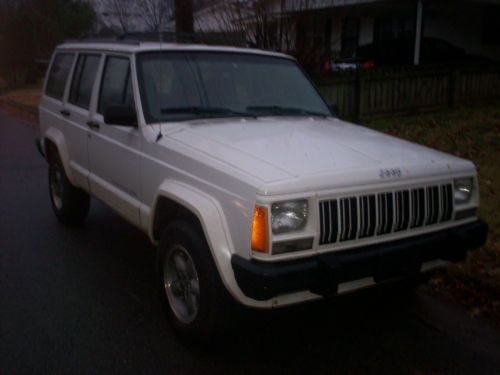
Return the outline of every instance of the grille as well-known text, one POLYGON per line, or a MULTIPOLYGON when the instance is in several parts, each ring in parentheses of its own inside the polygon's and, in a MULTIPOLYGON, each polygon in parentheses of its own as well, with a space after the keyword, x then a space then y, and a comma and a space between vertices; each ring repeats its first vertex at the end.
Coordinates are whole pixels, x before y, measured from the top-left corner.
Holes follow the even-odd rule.
POLYGON ((447 184, 395 191, 347 197, 336 199, 319 201, 320 229, 320 245, 349 241, 359 238, 366 238, 398 232, 406 231, 425 226, 433 225, 451 220, 453 212, 453 195, 451 184, 447 184))

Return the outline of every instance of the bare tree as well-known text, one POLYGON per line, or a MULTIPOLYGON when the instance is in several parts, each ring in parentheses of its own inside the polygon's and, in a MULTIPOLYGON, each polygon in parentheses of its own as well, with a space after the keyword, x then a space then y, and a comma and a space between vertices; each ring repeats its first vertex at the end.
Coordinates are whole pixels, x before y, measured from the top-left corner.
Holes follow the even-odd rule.
MULTIPOLYGON (((317 59, 323 46, 319 46, 300 33, 313 29, 317 23, 318 12, 314 12, 319 1, 313 0, 204 0, 204 20, 196 19, 197 28, 203 31, 220 31, 231 34, 241 34, 250 42, 261 48, 276 50, 294 54, 305 65, 314 64, 313 59, 317 59)), ((323 0, 320 6, 325 7, 332 6, 333 0, 323 0)))
POLYGON ((160 30, 167 20, 171 18, 172 16, 173 5, 172 0, 140 0, 138 4, 138 11, 142 19, 145 23, 150 31, 156 31, 160 30))
MULTIPOLYGON (((271 48, 279 50, 289 51, 294 47, 297 19, 307 17, 307 12, 313 9, 314 0, 257 0, 253 1, 243 0, 206 0, 205 5, 213 24, 208 27, 217 28, 221 31, 233 33, 242 32, 248 40, 263 48, 271 48)), ((198 22, 198 27, 202 29, 205 27, 198 22)))
POLYGON ((104 5, 107 11, 117 18, 118 21, 122 30, 122 32, 126 33, 130 31, 131 27, 132 9, 134 9, 136 4, 136 0, 104 0, 104 5))

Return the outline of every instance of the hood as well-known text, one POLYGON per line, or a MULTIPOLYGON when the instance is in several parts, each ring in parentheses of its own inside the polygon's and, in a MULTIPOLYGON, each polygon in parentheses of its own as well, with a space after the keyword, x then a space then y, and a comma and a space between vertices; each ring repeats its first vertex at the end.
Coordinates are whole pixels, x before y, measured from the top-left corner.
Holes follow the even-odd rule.
POLYGON ((463 162, 462 159, 365 128, 336 119, 279 117, 273 118, 267 118, 235 120, 231 119, 199 121, 188 123, 169 136, 177 141, 185 144, 257 178, 266 184, 291 178, 300 179, 320 175, 330 175, 343 172, 369 169, 378 171, 382 168, 397 167, 409 168, 413 165, 447 165, 448 170, 451 163, 463 162))

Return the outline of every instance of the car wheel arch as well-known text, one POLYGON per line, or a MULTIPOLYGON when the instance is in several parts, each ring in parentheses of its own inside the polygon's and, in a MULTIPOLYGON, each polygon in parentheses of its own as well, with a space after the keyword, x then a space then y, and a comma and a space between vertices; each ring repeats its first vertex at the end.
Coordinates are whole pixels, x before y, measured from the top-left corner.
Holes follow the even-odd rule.
POLYGON ((153 243, 157 243, 163 231, 169 223, 178 219, 187 220, 194 225, 198 226, 200 233, 204 236, 213 259, 222 281, 228 291, 238 300, 243 301, 247 299, 239 289, 232 271, 231 257, 234 252, 228 226, 220 205, 217 200, 193 187, 181 182, 169 180, 164 182, 158 190, 152 210, 149 234, 153 243), (171 215, 163 210, 173 208, 179 215, 171 215))
POLYGON ((67 177, 71 183, 75 182, 71 172, 71 168, 69 166, 69 154, 65 139, 61 131, 57 129, 53 128, 49 128, 43 137, 44 147, 47 153, 46 158, 49 163, 51 157, 56 153, 58 154, 62 164, 67 177))

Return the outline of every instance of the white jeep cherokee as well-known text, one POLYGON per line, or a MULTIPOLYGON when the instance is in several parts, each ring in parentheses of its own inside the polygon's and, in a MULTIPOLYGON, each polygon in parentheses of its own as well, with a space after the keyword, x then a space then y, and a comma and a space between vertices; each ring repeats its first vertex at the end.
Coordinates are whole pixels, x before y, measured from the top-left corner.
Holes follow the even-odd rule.
POLYGON ((337 119, 292 57, 259 50, 128 41, 112 43, 82 42, 61 44, 54 52, 40 103, 40 150, 49 163, 50 196, 55 214, 62 223, 78 223, 86 217, 91 195, 101 200, 146 234, 158 248, 157 272, 172 323, 181 334, 195 336, 209 334, 226 311, 225 306, 234 301, 250 307, 272 308, 344 293, 386 281, 415 276, 450 261, 462 260, 467 251, 484 244, 488 226, 476 217, 479 198, 476 170, 471 162, 337 119))

